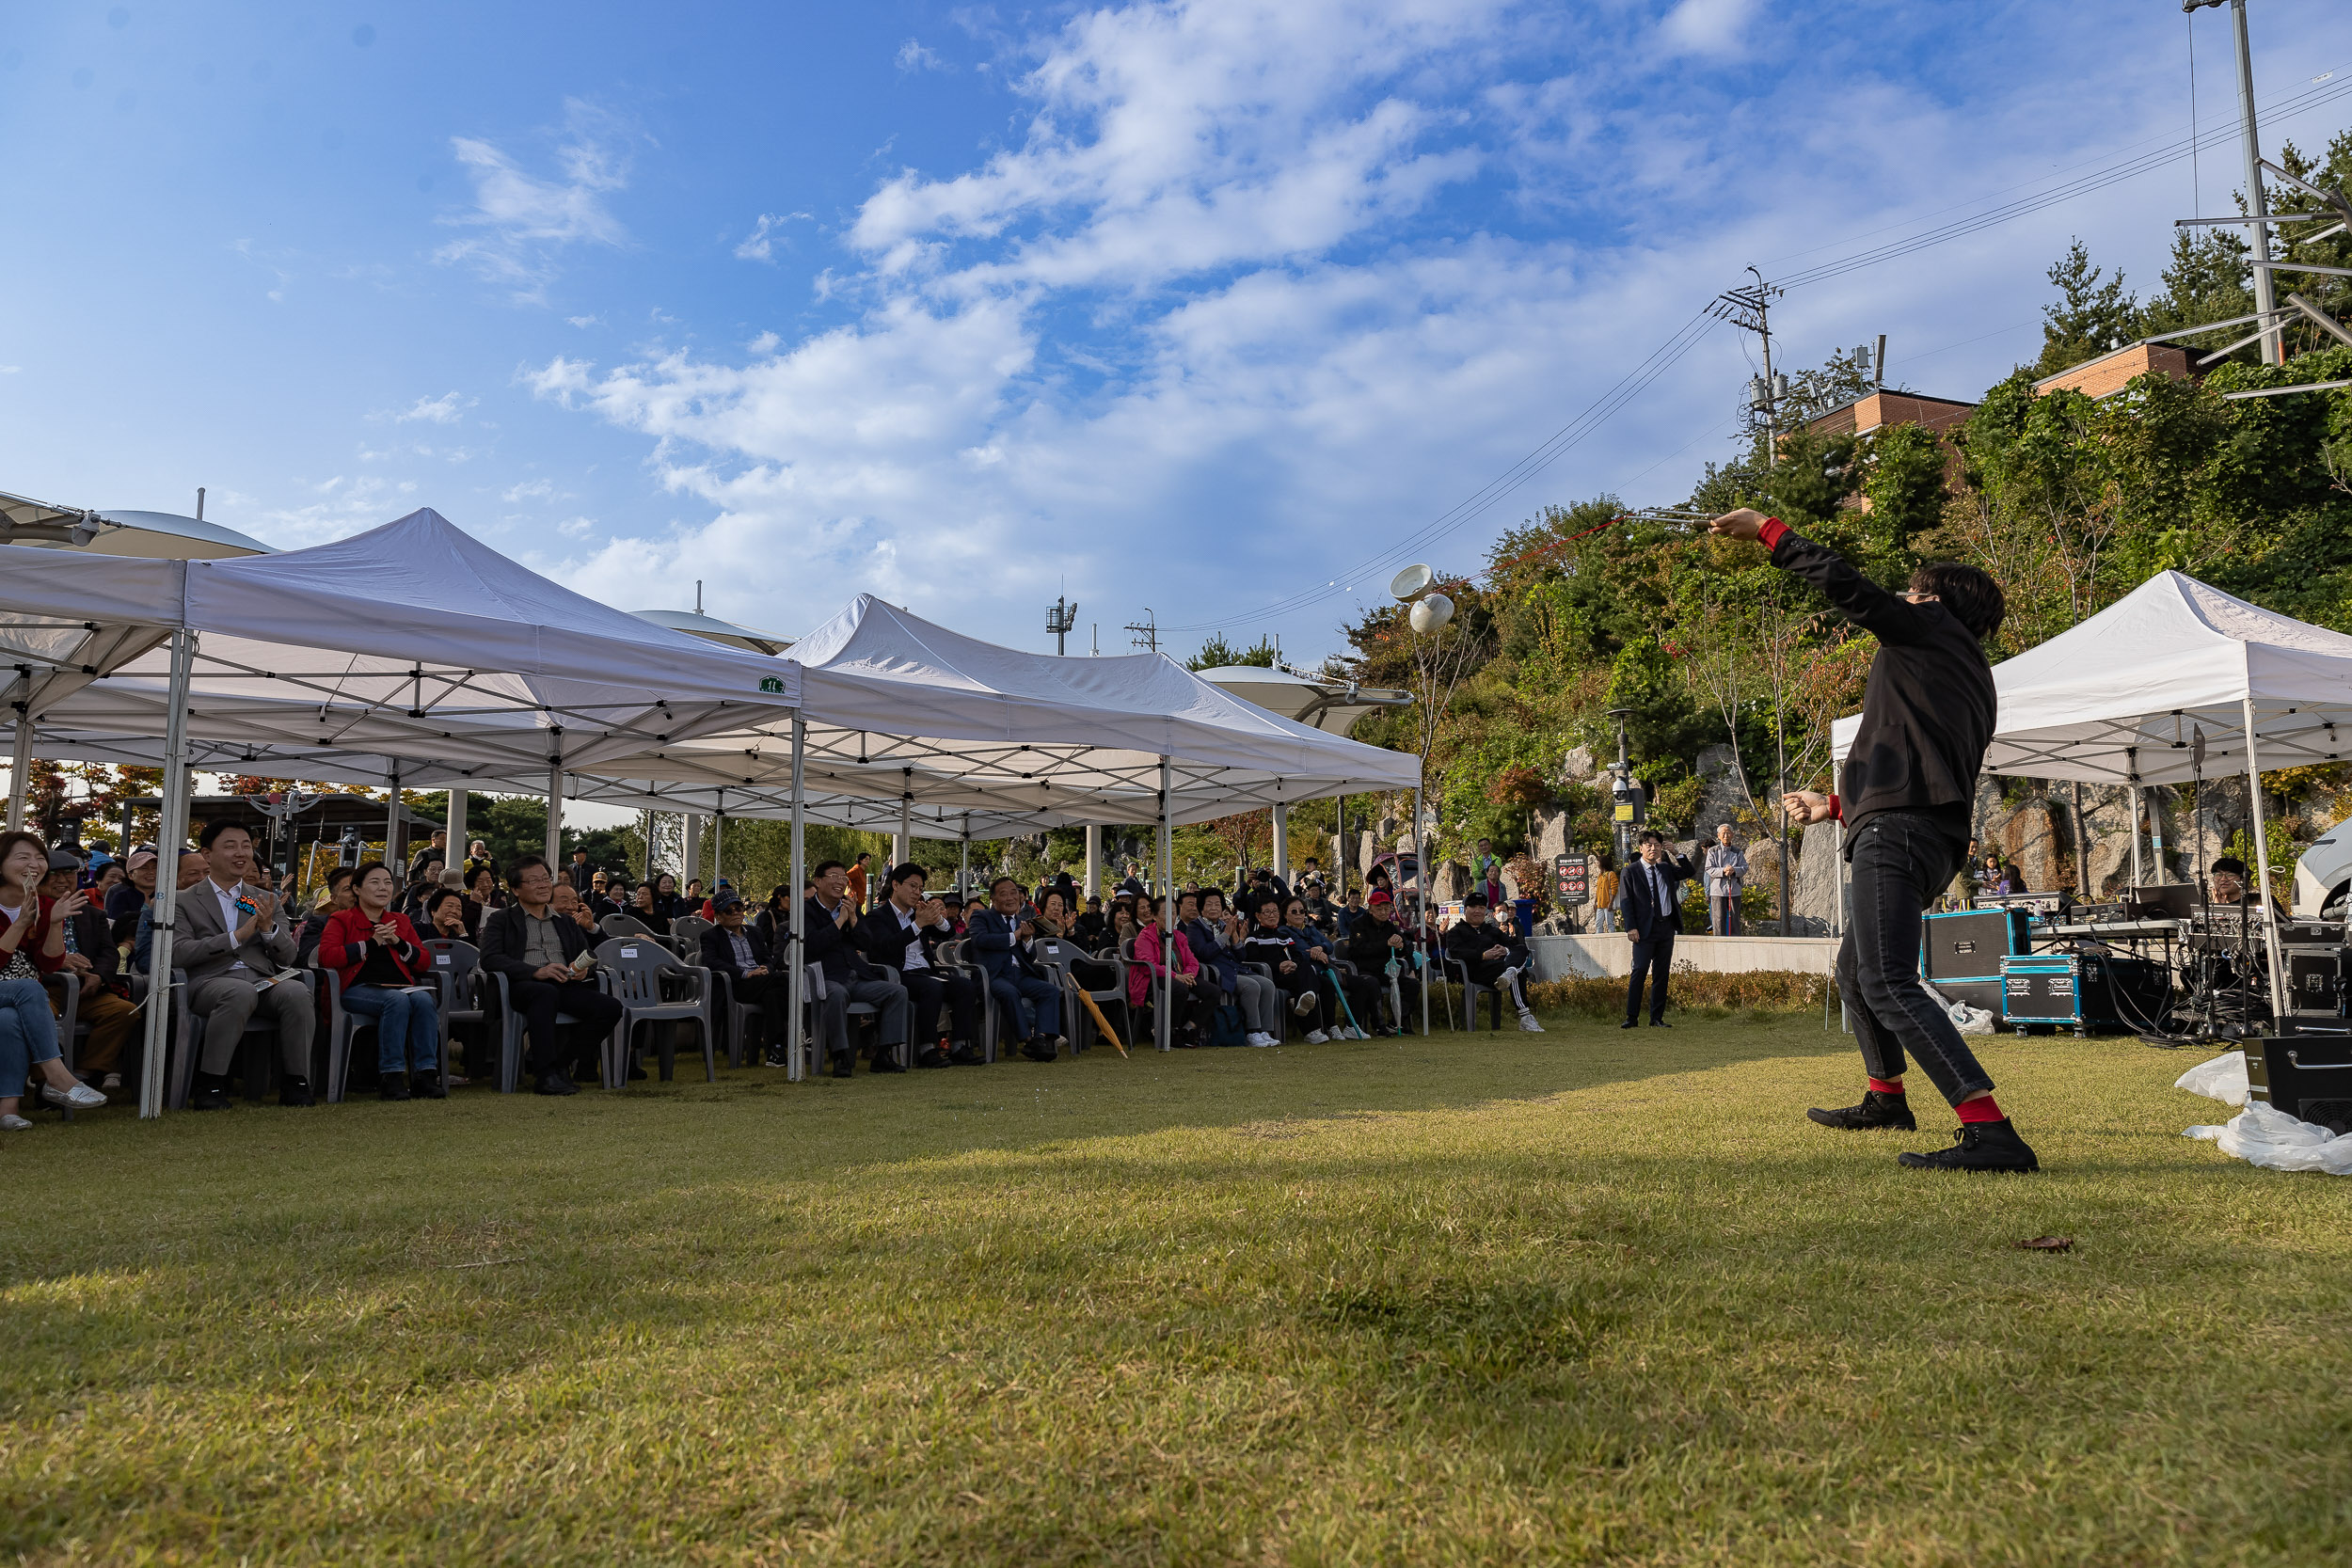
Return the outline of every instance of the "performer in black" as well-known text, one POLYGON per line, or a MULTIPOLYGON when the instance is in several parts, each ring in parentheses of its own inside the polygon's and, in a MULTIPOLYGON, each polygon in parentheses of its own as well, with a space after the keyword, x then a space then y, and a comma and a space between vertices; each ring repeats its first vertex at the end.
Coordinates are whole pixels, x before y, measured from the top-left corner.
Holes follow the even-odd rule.
POLYGON ((1715 535, 1766 545, 1773 565, 1811 583, 1881 642, 1868 674, 1862 721, 1849 751, 1838 793, 1791 792, 1783 800, 1792 823, 1843 819, 1852 879, 1852 915, 1837 958, 1837 976, 1869 1075, 1867 1093, 1856 1106, 1807 1113, 1818 1124, 1850 1130, 1916 1128, 1902 1085, 1907 1047, 1956 1110, 1962 1124, 1950 1149, 1899 1156, 1905 1167, 2031 1172, 2039 1161, 1992 1099, 1993 1084, 1945 1011, 1919 983, 1921 911, 1949 884, 1965 856, 1976 782, 1996 717, 1996 690, 1982 644, 1996 633, 2006 613, 1999 585, 1979 569, 1951 562, 1923 565, 1899 595, 1867 578, 1837 554, 1744 507, 1713 519, 1715 535))

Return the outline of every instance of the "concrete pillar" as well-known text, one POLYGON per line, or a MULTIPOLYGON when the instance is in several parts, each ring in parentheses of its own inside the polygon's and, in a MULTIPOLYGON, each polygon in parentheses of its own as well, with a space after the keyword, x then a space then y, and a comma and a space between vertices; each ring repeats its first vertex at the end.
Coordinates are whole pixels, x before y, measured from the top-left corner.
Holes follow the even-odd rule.
POLYGON ((1272 807, 1274 875, 1287 885, 1290 879, 1287 803, 1281 803, 1272 807))
POLYGON ((1102 827, 1098 824, 1088 824, 1085 829, 1085 871, 1084 893, 1087 897, 1097 897, 1102 895, 1102 827))
POLYGON ((698 814, 688 813, 683 815, 683 836, 682 863, 679 875, 679 886, 682 893, 685 883, 699 877, 702 819, 698 814))

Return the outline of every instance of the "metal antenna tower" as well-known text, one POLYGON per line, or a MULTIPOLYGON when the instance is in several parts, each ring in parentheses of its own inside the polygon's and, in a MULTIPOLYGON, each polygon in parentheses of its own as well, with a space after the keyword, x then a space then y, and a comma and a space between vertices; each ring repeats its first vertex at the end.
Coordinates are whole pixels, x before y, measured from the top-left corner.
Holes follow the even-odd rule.
POLYGON ((1066 636, 1074 626, 1074 619, 1078 605, 1074 602, 1067 602, 1063 596, 1057 595, 1057 601, 1048 609, 1045 630, 1057 639, 1057 656, 1066 654, 1066 636))

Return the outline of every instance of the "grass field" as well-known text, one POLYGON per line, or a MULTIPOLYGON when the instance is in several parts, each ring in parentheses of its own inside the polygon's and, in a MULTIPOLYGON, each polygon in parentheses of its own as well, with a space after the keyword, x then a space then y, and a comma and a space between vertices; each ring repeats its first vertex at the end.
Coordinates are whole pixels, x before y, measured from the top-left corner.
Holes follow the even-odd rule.
POLYGON ((0 1554, 40 1563, 149 1561, 1291 1563, 2337 1563, 2352 1560, 2352 1183, 2252 1170, 2177 1133, 2227 1113, 2169 1087, 2189 1060, 2126 1041, 1993 1041, 1988 1057, 2046 1172, 1977 1179, 1899 1171, 1894 1152, 1947 1141, 1940 1110, 1915 1138, 1827 1133, 1801 1116, 1858 1087, 1850 1044, 1805 1015, 1701 1019, 1638 1034, 1555 1015, 1553 1032, 1024 1064, 795 1086, 766 1071, 560 1101, 465 1091, 449 1102, 182 1116, 146 1126, 112 1112, 5 1140, 16 1216, 0 1246, 0 1554), (2071 1254, 2023 1253, 2012 1243, 2051 1232, 2076 1238, 2071 1254))

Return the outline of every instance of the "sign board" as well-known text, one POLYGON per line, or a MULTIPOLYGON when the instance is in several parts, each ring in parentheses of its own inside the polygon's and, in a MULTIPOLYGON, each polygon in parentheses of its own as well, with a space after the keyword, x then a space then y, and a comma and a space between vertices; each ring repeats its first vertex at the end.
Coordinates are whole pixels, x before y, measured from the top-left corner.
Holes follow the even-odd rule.
POLYGON ((1557 899, 1563 906, 1573 907, 1588 903, 1591 898, 1591 862, 1589 856, 1575 854, 1563 854, 1555 858, 1555 887, 1557 899))

